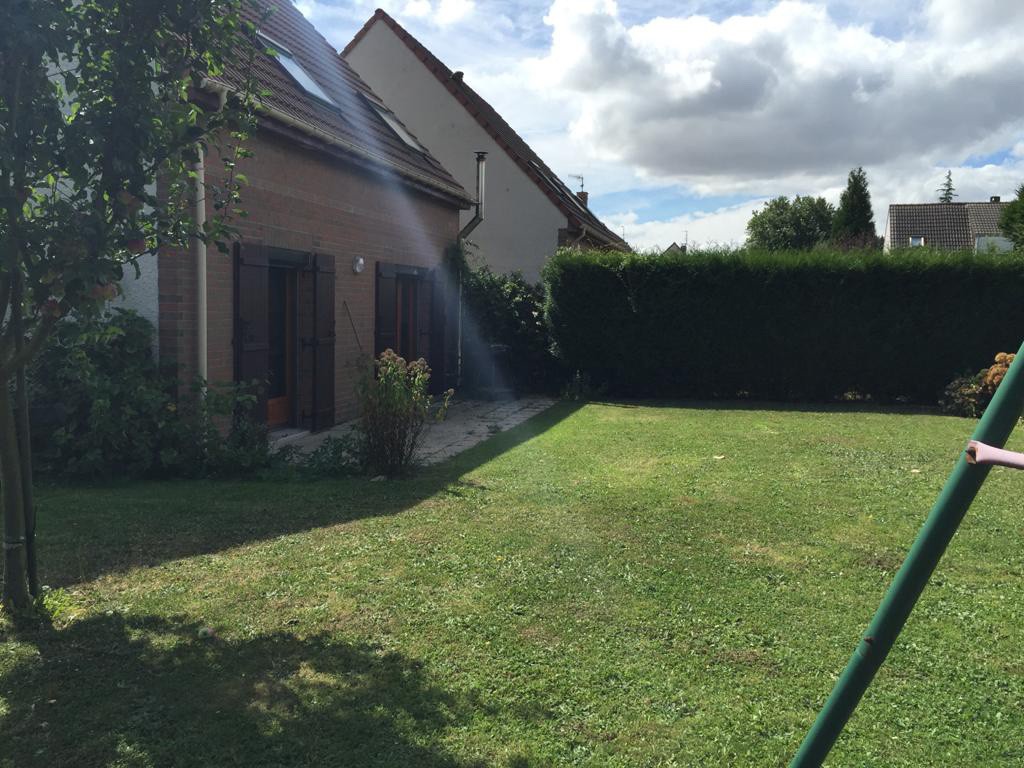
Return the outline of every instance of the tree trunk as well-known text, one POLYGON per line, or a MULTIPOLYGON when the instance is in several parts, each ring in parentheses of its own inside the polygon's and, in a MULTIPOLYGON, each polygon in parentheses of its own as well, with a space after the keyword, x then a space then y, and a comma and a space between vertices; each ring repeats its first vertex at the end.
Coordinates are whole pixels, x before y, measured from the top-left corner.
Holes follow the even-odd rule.
MULTIPOLYGON (((33 597, 38 597, 39 591, 35 552, 35 514, 33 493, 32 453, 30 439, 29 407, 25 363, 21 362, 18 366, 15 375, 14 425, 19 453, 19 464, 24 522, 25 552, 29 591, 33 597)), ((23 308, 24 279, 20 273, 15 275, 12 287, 12 305, 11 328, 14 333, 16 358, 21 358, 25 346, 23 308)))
POLYGON ((16 430, 9 388, 9 376, 0 376, 0 481, 3 493, 4 541, 4 579, 3 602, 17 614, 29 612, 31 601, 27 581, 27 560, 25 542, 25 523, 21 468, 16 430))
MULTIPOLYGON (((36 558, 35 539, 36 517, 34 505, 33 480, 33 464, 29 410, 29 401, 26 377, 26 366, 22 364, 17 371, 15 391, 15 425, 19 454, 25 534, 25 549, 28 584, 32 597, 39 597, 39 584, 36 558)), ((20 336, 16 348, 21 351, 22 343, 20 336)))

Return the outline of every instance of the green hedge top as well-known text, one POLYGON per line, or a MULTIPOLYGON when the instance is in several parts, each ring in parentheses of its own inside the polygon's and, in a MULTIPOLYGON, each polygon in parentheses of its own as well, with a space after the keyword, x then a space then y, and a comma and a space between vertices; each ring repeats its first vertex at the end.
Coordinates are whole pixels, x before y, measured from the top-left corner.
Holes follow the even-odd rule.
POLYGON ((770 252, 747 250, 697 251, 669 256, 560 250, 547 265, 544 276, 547 287, 546 315, 553 338, 566 363, 618 394, 636 396, 750 397, 789 400, 833 400, 853 393, 881 400, 902 399, 932 404, 952 377, 988 364, 998 351, 1015 351, 1024 337, 1024 256, 1020 254, 977 254, 916 248, 885 253, 820 250, 793 252, 770 252))

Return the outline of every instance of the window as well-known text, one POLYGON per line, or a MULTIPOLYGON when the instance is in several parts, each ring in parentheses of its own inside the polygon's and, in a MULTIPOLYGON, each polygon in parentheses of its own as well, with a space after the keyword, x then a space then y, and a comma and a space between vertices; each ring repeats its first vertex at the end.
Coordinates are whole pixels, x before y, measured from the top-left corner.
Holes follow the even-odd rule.
POLYGON ((925 236, 921 235, 911 235, 909 238, 909 245, 913 247, 925 246, 925 236))
POLYGON ((285 70, 307 93, 332 106, 337 106, 334 102, 312 77, 307 73, 294 57, 291 51, 283 45, 261 33, 257 36, 265 46, 275 52, 277 61, 285 70))
POLYGON ((394 114, 386 105, 372 94, 361 90, 360 94, 378 115, 403 142, 410 147, 420 152, 427 152, 426 148, 405 128, 394 114))
POLYGON ((371 102, 375 110, 378 114, 391 129, 396 134, 410 147, 424 153, 425 149, 418 141, 397 119, 393 114, 383 107, 371 102))

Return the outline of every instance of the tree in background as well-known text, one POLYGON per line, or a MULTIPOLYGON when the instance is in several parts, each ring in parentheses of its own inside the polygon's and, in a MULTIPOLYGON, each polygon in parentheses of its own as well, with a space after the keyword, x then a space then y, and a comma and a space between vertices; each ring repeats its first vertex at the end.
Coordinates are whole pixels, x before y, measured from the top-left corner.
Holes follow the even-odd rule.
POLYGON ((880 248, 880 241, 876 234, 867 176, 862 167, 850 170, 847 187, 840 196, 840 203, 833 218, 832 231, 832 242, 841 248, 880 248))
POLYGON ((1005 206, 1000 217, 999 226, 1005 237, 1012 241, 1016 250, 1024 250, 1024 183, 1017 188, 1015 199, 1005 206))
POLYGON ((823 197, 797 196, 791 201, 782 195, 767 202, 762 209, 753 213, 747 225, 748 245, 769 250, 800 250, 809 249, 829 238, 835 209, 823 197))
POLYGON ((939 202, 946 203, 952 203, 954 198, 959 196, 955 192, 955 188, 952 181, 951 171, 947 169, 947 173, 944 181, 936 191, 939 193, 939 202))
MULTIPOLYGON (((97 0, 90 2, 6 0, 0 32, 0 480, 3 492, 4 583, 3 602, 17 614, 28 610, 39 589, 33 539, 35 524, 25 371, 62 315, 94 309, 116 294, 125 269, 134 269, 140 255, 164 245, 184 244, 193 236, 223 245, 227 226, 222 216, 211 217, 205 229, 197 232, 188 217, 191 164, 198 156, 198 145, 214 140, 226 142, 225 163, 231 168, 251 116, 248 88, 229 98, 225 109, 211 100, 205 108, 195 98, 204 76, 215 75, 242 50, 255 51, 253 26, 242 19, 242 0, 97 0), (160 198, 155 193, 155 178, 162 180, 160 198)), ((238 194, 230 183, 219 191, 209 189, 221 210, 233 210, 238 194)))

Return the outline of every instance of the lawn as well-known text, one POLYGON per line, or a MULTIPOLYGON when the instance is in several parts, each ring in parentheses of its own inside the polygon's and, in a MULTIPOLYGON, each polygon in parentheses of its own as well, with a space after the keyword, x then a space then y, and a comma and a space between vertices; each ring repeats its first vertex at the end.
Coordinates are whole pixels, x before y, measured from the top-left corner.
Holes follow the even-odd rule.
MULTIPOLYGON (((15 630, 6 624, 0 645, 0 766, 531 766, 781 766, 788 761, 863 630, 972 428, 971 421, 938 416, 847 411, 680 407, 613 403, 557 408, 448 462, 402 481, 146 483, 95 489, 50 489, 40 492, 41 556, 54 626, 15 630)), ((1024 764, 1024 533, 1021 514, 1024 475, 995 470, 887 663, 833 753, 832 766, 1002 766, 1024 764)))

